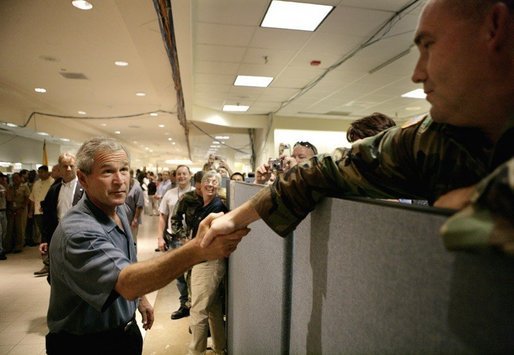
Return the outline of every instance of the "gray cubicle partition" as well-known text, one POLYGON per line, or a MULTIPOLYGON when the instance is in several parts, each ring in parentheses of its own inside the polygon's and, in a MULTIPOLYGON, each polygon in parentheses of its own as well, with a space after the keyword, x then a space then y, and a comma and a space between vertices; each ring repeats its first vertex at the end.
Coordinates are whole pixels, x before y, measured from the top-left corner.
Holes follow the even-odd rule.
MULTIPOLYGON (((287 333, 289 329, 289 311, 288 307, 290 296, 289 284, 291 279, 289 275, 291 248, 292 243, 291 239, 284 239, 271 232, 263 222, 259 221, 251 225, 252 230, 239 245, 237 250, 229 259, 228 277, 227 328, 227 347, 230 354, 282 354, 287 351, 289 345, 287 333)), ((262 188, 258 185, 238 183, 233 185, 229 192, 232 206, 238 206, 262 188)))
MULTIPOLYGON (((363 201, 327 199, 294 231, 293 249, 261 222, 257 223, 230 260, 229 311, 229 350, 231 354, 256 354, 281 353, 287 354, 456 353, 514 353, 514 261, 510 258, 494 254, 451 253, 445 250, 438 236, 438 229, 447 217, 429 209, 415 209, 389 203, 379 204, 363 201)), ((237 206, 255 191, 255 187, 236 186, 234 200, 237 206)))

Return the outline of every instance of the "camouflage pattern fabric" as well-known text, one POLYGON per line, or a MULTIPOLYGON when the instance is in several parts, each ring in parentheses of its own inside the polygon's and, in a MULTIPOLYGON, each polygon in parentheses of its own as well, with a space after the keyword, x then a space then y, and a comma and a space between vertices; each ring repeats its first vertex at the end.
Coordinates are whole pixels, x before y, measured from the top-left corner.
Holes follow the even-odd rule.
POLYGON ((509 255, 514 255, 514 159, 511 159, 498 168, 478 185, 476 192, 472 198, 472 204, 448 219, 441 229, 441 233, 445 246, 450 250, 482 250, 487 249, 491 246, 509 255))
POLYGON ((190 237, 192 223, 196 210, 203 205, 203 201, 202 197, 198 195, 195 191, 190 191, 184 194, 183 194, 179 202, 175 206, 174 210, 171 217, 172 235, 180 239, 185 239, 190 237), (185 218, 185 226, 183 222, 185 218))
POLYGON ((451 190, 476 184, 498 165, 514 155, 513 139, 514 133, 512 129, 499 140, 500 149, 496 149, 478 129, 456 127, 433 122, 429 116, 406 127, 394 127, 375 136, 356 141, 350 149, 345 151, 341 159, 335 162, 330 155, 317 155, 308 162, 294 167, 283 176, 279 176, 274 184, 262 190, 252 198, 251 203, 263 220, 277 233, 282 236, 288 235, 315 206, 318 201, 324 197, 364 196, 376 198, 392 198, 425 199, 432 204, 438 197, 451 190))

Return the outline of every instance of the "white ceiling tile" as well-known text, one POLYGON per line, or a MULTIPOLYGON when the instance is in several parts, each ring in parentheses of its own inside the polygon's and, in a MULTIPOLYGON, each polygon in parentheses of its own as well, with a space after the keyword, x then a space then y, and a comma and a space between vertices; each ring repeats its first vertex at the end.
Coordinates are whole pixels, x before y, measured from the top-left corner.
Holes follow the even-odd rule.
POLYGON ((238 62, 242 60, 245 52, 245 48, 243 47, 224 46, 206 45, 195 45, 195 58, 199 60, 206 61, 238 62))
POLYGON ((195 27, 196 30, 195 35, 196 44, 203 44, 227 46, 248 46, 251 41, 256 28, 251 26, 244 26, 226 25, 206 23, 198 23, 195 27))
POLYGON ((238 71, 240 64, 238 63, 221 62, 217 61, 216 62, 212 61, 206 61, 198 60, 195 64, 195 73, 210 73, 225 74, 236 75, 238 71))

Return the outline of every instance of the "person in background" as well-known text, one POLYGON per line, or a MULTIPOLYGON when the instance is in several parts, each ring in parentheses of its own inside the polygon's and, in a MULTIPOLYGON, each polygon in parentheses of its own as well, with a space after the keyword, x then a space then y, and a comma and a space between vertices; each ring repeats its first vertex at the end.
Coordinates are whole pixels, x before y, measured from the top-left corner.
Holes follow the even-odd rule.
POLYGON ((371 115, 362 118, 352 122, 347 132, 347 140, 351 143, 364 138, 376 135, 376 134, 396 125, 395 121, 387 115, 380 113, 376 112, 371 115))
MULTIPOLYGON (((213 351, 220 354, 224 352, 226 343, 225 336, 221 297, 222 289, 220 285, 224 277, 226 268, 226 262, 224 258, 220 258, 203 262, 193 266, 191 273, 191 312, 190 329, 193 336, 189 345, 189 354, 202 354, 206 351, 209 328, 213 343, 213 351)), ((203 205, 196 209, 193 220, 192 231, 193 238, 197 237, 199 223, 212 213, 227 212, 228 210, 217 194, 218 189, 221 183, 221 176, 214 170, 205 173, 201 182, 201 190, 203 201, 203 205)))
POLYGON ((156 192, 153 198, 155 201, 156 206, 160 206, 161 202, 162 199, 165 194, 172 186, 170 178, 170 172, 166 171, 162 171, 162 181, 159 182, 156 192))
POLYGON ((0 260, 6 260, 7 258, 5 254, 5 251, 3 247, 3 242, 6 237, 7 233, 7 217, 6 213, 7 209, 7 189, 8 187, 7 178, 4 174, 0 172, 0 260))
POLYGON ((220 175, 223 178, 229 178, 229 174, 228 170, 224 167, 218 167, 218 169, 216 170, 220 175))
POLYGON ((76 174, 76 159, 73 154, 65 152, 58 157, 58 161, 61 178, 60 182, 51 186, 42 203, 43 213, 43 226, 41 242, 39 246, 39 250, 42 257, 43 267, 38 271, 34 272, 34 275, 39 277, 49 275, 50 261, 48 253, 50 243, 54 232, 59 222, 70 209, 72 206, 76 205, 83 195, 83 189, 78 180, 76 174))
POLYGON ((154 198, 157 188, 157 186, 155 182, 155 176, 152 171, 147 174, 147 176, 149 181, 147 185, 147 190, 150 206, 150 215, 153 216, 158 214, 157 210, 158 208, 156 201, 154 198))
POLYGON ((37 172, 39 178, 33 185, 31 193, 29 197, 30 201, 30 210, 33 215, 33 217, 37 231, 35 234, 39 235, 39 240, 34 241, 39 245, 41 241, 40 240, 44 225, 43 220, 43 210, 41 204, 50 188, 54 184, 54 179, 50 175, 48 167, 49 166, 43 165, 38 168, 37 172))
MULTIPOLYGON (((203 205, 203 201, 201 193, 201 183, 204 173, 202 170, 195 173, 193 177, 194 185, 194 190, 184 193, 176 205, 170 219, 172 234, 177 240, 187 240, 191 238, 192 227, 194 222, 194 218, 196 210, 203 205)), ((190 313, 191 296, 190 287, 190 270, 188 270, 185 276, 185 284, 187 285, 188 299, 185 303, 182 300, 183 287, 180 288, 177 280, 177 286, 181 295, 180 299, 181 303, 181 307, 176 311, 171 314, 171 319, 179 319, 189 315, 190 313)))
MULTIPOLYGON (((77 154, 78 178, 85 191, 85 196, 59 223, 50 246, 51 270, 51 288, 47 319, 49 332, 46 337, 46 350, 48 355, 59 354, 141 354, 143 341, 134 317, 136 309, 142 314, 143 328, 147 330, 153 326, 154 312, 145 295, 166 285, 195 264, 205 260, 216 260, 230 254, 248 231, 229 238, 220 238, 209 248, 200 248, 200 240, 192 241, 178 249, 149 260, 138 262, 129 224, 123 206, 129 187, 129 157, 125 148, 116 140, 108 138, 93 138, 83 143, 77 154)), ((205 221, 209 224, 212 216, 205 221)), ((206 228, 204 223, 199 229, 206 228)))
POLYGON ((56 184, 61 182, 62 178, 59 167, 59 164, 56 164, 52 166, 52 169, 50 175, 53 180, 54 180, 53 184, 56 184))
MULTIPOLYGON (((40 245, 38 241, 36 244, 36 240, 40 240, 39 232, 35 224, 33 205, 30 201, 30 196, 29 201, 27 208, 27 220, 25 230, 25 245, 31 247, 40 245)), ((37 180, 38 174, 35 170, 30 170, 27 174, 27 179, 26 184, 29 188, 29 191, 32 192, 33 186, 37 180)))
POLYGON ((254 183, 259 184, 265 184, 269 181, 273 182, 275 180, 277 173, 286 172, 294 166, 307 161, 318 153, 316 147, 312 144, 306 141, 299 141, 293 146, 293 150, 291 156, 286 156, 284 155, 280 157, 281 167, 278 171, 274 171, 275 169, 267 163, 265 163, 258 167, 256 171, 254 183))
POLYGON ((212 170, 216 170, 217 166, 215 166, 215 164, 216 156, 213 154, 209 154, 207 161, 204 165, 202 169, 205 172, 212 170))
POLYGON ((14 219, 14 225, 13 242, 11 243, 13 246, 13 253, 20 253, 24 247, 25 233, 27 221, 28 206, 30 190, 27 184, 23 182, 22 176, 18 173, 14 173, 12 176, 12 183, 9 188, 10 192, 10 196, 12 196, 11 205, 11 209, 14 219))
POLYGON ((129 190, 124 204, 127 216, 130 223, 132 235, 135 242, 137 246, 137 237, 139 226, 142 222, 142 214, 144 206, 144 194, 139 182, 139 181, 134 178, 134 171, 130 170, 129 190))
MULTIPOLYGON (((179 165, 176 170, 176 175, 177 187, 167 191, 163 198, 159 207, 160 213, 157 238, 160 251, 173 250, 179 248, 185 243, 185 238, 181 235, 174 234, 172 228, 171 217, 175 207, 185 193, 195 190, 191 183, 191 173, 189 167, 185 165, 179 165)), ((171 318, 178 319, 189 316, 189 294, 186 280, 183 274, 176 278, 176 282, 179 293, 180 306, 178 310, 172 313, 171 318)))
POLYGON ((245 182, 244 181, 245 179, 244 174, 238 172, 235 172, 230 176, 230 180, 237 181, 245 182))
POLYGON ((405 127, 393 127, 372 137, 357 141, 340 160, 334 161, 330 155, 314 156, 308 164, 292 168, 286 179, 280 176, 273 186, 265 188, 243 205, 213 221, 201 244, 206 246, 219 234, 225 235, 261 218, 280 235, 287 236, 323 197, 362 196, 378 198, 400 198, 425 199, 437 206, 465 210, 449 219, 442 231, 443 241, 450 250, 477 250, 490 248, 513 254, 514 224, 510 211, 514 210, 514 187, 507 177, 514 174, 514 49, 514 1, 484 1, 428 0, 422 11, 415 36, 415 42, 420 53, 412 78, 414 82, 422 84, 431 106, 430 115, 405 127))

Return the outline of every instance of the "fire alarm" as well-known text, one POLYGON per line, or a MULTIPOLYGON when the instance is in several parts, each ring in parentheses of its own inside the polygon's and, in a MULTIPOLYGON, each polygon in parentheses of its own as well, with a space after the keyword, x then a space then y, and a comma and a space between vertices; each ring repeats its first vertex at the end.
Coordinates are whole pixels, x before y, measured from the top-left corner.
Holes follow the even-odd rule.
POLYGON ((310 63, 311 66, 319 66, 321 63, 321 61, 319 60, 312 60, 310 63))

